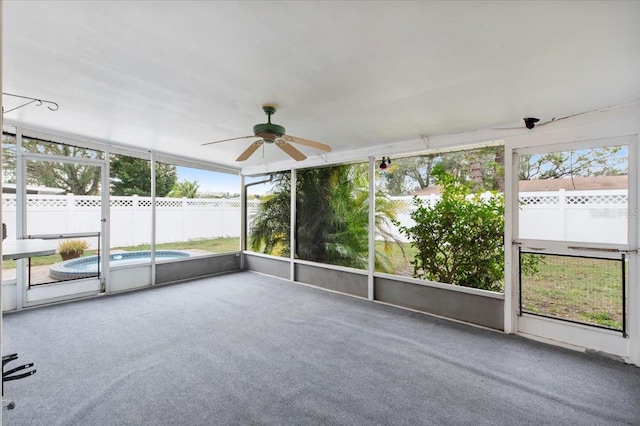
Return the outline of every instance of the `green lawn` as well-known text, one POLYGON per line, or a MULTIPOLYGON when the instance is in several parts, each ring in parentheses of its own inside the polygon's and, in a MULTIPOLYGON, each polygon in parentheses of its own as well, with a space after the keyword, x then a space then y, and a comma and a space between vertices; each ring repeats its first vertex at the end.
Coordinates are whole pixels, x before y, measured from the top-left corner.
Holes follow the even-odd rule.
POLYGON ((540 261, 539 272, 531 276, 522 276, 522 311, 541 314, 581 322, 600 325, 616 329, 622 329, 622 271, 620 261, 612 260, 529 254, 523 254, 523 256, 536 256, 540 261))
MULTIPOLYGON (((197 249, 217 253, 221 253, 239 251, 240 243, 240 237, 234 237, 232 238, 218 238, 212 239, 192 240, 185 242, 181 242, 157 244, 156 247, 159 250, 197 249)), ((113 248, 128 251, 150 250, 150 245, 141 245, 137 246, 132 246, 113 248)))
MULTIPOLYGON (((393 243, 395 244, 391 244, 391 249, 390 253, 385 253, 389 259, 394 268, 394 273, 403 276, 412 276, 413 272, 413 267, 410 263, 417 251, 415 248, 411 247, 411 243, 401 243, 401 245, 393 243), (404 248, 404 254, 402 253, 404 248)), ((384 241, 376 241, 375 244, 377 251, 384 253, 384 241)))
MULTIPOLYGON (((51 265, 63 261, 59 254, 53 254, 55 255, 32 257, 31 260, 31 266, 38 266, 51 265)), ((16 267, 16 260, 3 260, 2 263, 2 270, 15 269, 16 267)), ((84 255, 88 256, 96 254, 96 251, 90 250, 91 251, 86 251, 84 255)))

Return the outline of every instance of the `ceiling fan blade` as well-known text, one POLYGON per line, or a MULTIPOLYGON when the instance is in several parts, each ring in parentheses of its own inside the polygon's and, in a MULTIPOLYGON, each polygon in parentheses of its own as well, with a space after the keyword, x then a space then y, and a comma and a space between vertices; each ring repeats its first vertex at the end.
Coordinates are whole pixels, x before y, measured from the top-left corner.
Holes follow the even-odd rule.
POLYGON ((330 152, 333 150, 329 145, 322 143, 317 142, 289 135, 283 135, 283 138, 288 142, 292 142, 310 147, 318 149, 323 151, 330 152))
POLYGON ((259 147, 263 145, 264 141, 263 140, 259 140, 254 142, 242 153, 240 155, 236 160, 237 161, 243 161, 248 159, 259 147))
POLYGON ((230 141, 235 140, 250 138, 254 138, 255 136, 253 135, 249 135, 251 136, 247 136, 232 138, 221 140, 210 142, 204 143, 199 146, 202 146, 209 145, 218 143, 230 141))
POLYGON ((276 140, 274 144, 284 151, 296 161, 301 161, 307 158, 304 154, 284 140, 276 140))

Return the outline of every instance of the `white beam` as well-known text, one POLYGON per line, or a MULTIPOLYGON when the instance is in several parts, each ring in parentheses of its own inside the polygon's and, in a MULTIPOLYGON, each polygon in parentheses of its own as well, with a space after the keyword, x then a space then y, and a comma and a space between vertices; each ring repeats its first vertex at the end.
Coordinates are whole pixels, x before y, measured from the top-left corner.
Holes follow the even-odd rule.
POLYGON ((375 261, 375 234, 376 230, 375 225, 375 211, 376 207, 375 202, 375 158, 372 156, 369 157, 369 203, 368 207, 369 209, 368 232, 369 239, 368 244, 368 300, 374 300, 374 283, 375 261))
POLYGON ((295 264, 296 242, 296 195, 297 175, 295 169, 291 169, 290 183, 291 187, 290 200, 290 280, 295 282, 295 264))

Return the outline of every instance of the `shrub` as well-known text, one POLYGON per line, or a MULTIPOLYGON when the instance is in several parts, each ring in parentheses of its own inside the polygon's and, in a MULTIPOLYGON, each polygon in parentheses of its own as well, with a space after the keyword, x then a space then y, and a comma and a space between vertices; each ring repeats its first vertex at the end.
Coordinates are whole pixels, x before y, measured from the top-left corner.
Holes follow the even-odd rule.
POLYGON ((468 186, 441 170, 434 170, 433 173, 442 189, 441 200, 434 206, 427 206, 416 196, 413 201, 416 208, 411 217, 415 222, 414 227, 400 226, 400 232, 412 240, 412 244, 418 251, 411 263, 414 267, 413 277, 440 282, 495 291, 503 291, 504 261, 504 199, 503 194, 494 193, 487 197, 483 197, 478 193, 473 194, 468 186))
POLYGON ((89 244, 83 240, 72 239, 59 242, 58 247, 58 251, 61 255, 64 260, 72 258, 79 257, 89 248, 89 244))

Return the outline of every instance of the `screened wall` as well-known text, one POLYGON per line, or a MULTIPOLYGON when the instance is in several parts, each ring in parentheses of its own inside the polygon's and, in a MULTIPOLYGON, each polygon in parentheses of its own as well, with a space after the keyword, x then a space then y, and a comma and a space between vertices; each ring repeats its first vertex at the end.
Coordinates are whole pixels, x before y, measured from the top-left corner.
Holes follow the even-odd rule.
POLYGON ((240 175, 219 172, 209 165, 183 161, 164 156, 157 162, 151 152, 141 152, 22 129, 12 129, 3 134, 3 220, 6 225, 8 240, 36 239, 45 241, 55 254, 3 261, 3 308, 7 310, 104 293, 116 292, 187 279, 239 268, 240 227, 240 175), (231 253, 229 258, 206 259, 231 253))

